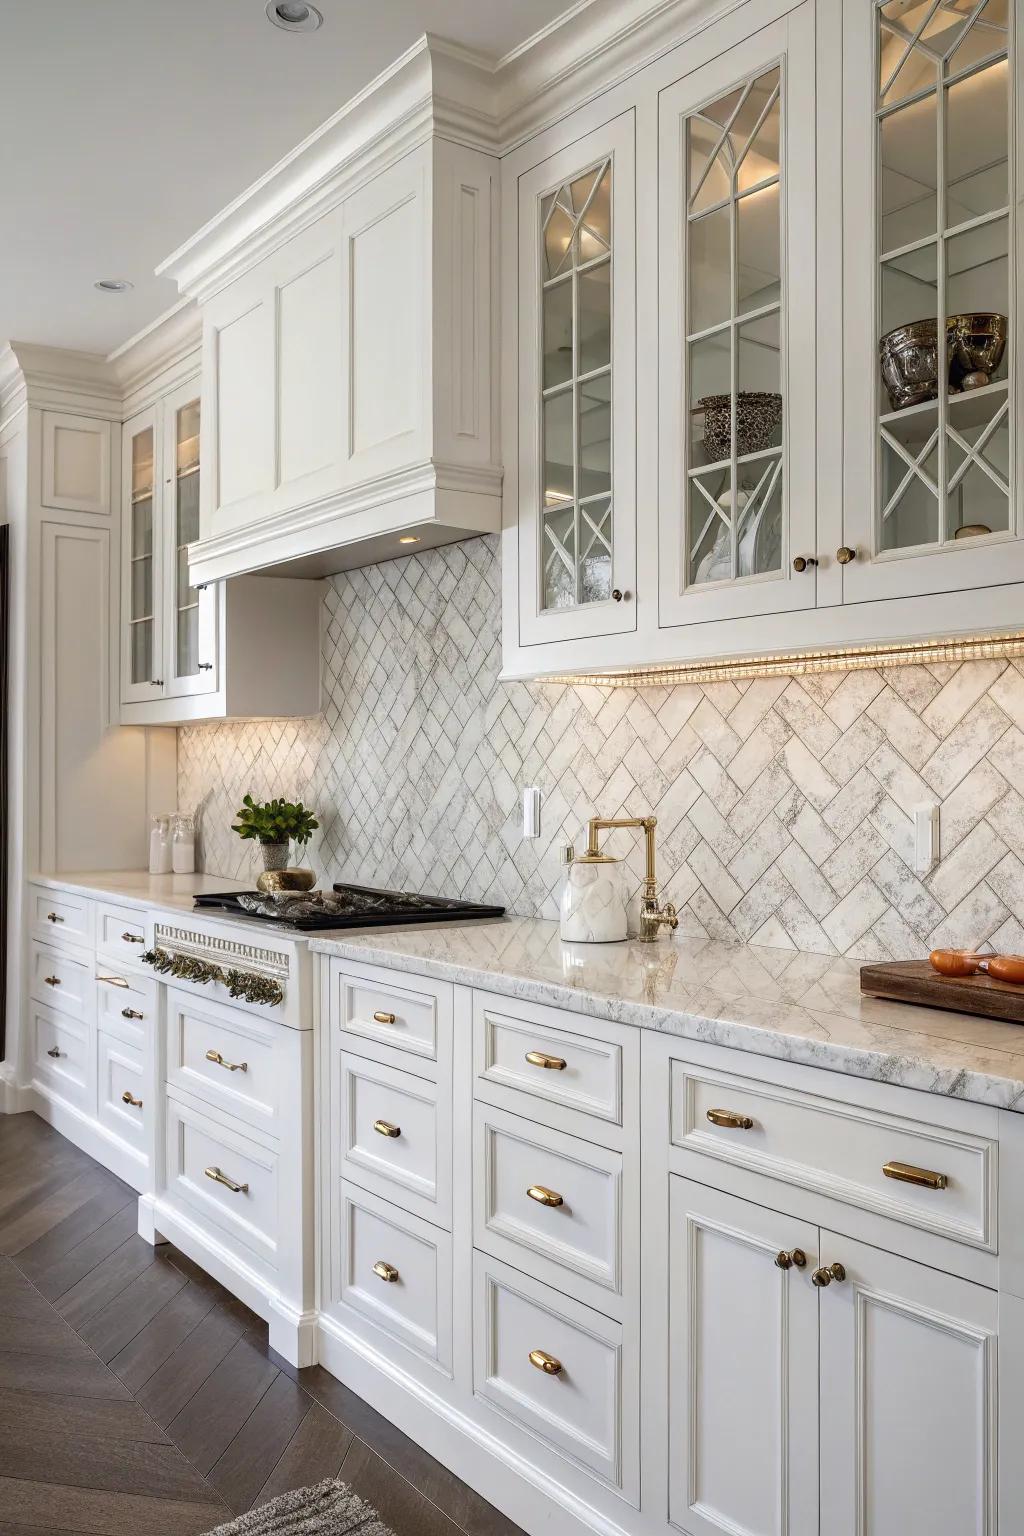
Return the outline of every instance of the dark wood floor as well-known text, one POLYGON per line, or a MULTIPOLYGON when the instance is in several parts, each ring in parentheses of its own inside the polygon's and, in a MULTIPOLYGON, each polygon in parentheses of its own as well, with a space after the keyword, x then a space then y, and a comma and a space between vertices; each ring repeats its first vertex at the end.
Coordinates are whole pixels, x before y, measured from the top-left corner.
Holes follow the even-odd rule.
POLYGON ((0 1116, 0 1535, 145 1532, 147 1536, 194 1536, 290 1488, 339 1474, 403 1536, 522 1536, 512 1524, 319 1366, 296 1371, 268 1348, 266 1325, 170 1244, 152 1248, 136 1234, 136 1194, 33 1115, 0 1116))

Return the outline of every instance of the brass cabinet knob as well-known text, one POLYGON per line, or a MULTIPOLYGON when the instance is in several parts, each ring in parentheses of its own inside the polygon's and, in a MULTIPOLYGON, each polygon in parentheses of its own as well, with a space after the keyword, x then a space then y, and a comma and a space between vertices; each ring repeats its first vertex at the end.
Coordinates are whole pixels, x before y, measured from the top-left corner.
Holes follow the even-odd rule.
POLYGON ((373 1123, 373 1127, 374 1131, 388 1138, 396 1138, 400 1137, 401 1133, 400 1127, 381 1119, 376 1119, 373 1123))
POLYGON ((805 1252, 799 1248, 788 1251, 782 1250, 776 1255, 775 1262, 776 1266, 783 1270, 787 1270, 791 1267, 804 1268, 807 1262, 805 1252))
POLYGON ((837 551, 836 557, 839 564, 844 565, 856 559, 856 550, 850 546, 842 545, 837 551))
POLYGON ((205 1176, 213 1181, 223 1185, 234 1193, 249 1193, 249 1183, 238 1183, 226 1175, 217 1166, 211 1166, 204 1169, 205 1176))
POLYGON ((63 1054, 56 1045, 47 1049, 47 1055, 53 1058, 58 1058, 63 1054))
POLYGON ((555 1357, 540 1349, 534 1349, 529 1352, 529 1361, 536 1368, 549 1375, 557 1375, 563 1370, 562 1363, 555 1357))
POLYGON ((400 1279, 399 1271, 396 1267, 385 1261, 377 1261, 373 1266, 373 1272, 382 1280, 388 1283, 396 1282, 400 1279))
POLYGON ((247 1072, 248 1068, 248 1062, 233 1063, 228 1060, 218 1051, 214 1049, 208 1049, 205 1054, 205 1059, 210 1062, 232 1072, 238 1071, 247 1072))
POLYGON ((945 1174, 896 1161, 890 1161, 883 1165, 882 1171, 884 1176, 893 1180, 935 1190, 941 1190, 948 1187, 948 1179, 945 1174))
POLYGON ((143 1012, 127 1007, 121 1010, 121 1016, 130 1020, 142 1020, 144 1016, 143 1012))
POLYGON ((46 920, 54 924, 59 923, 64 923, 65 919, 57 914, 56 912, 50 912, 46 914, 46 920))
POLYGON ((616 588, 612 590, 611 595, 613 601, 618 602, 623 601, 625 595, 621 589, 616 588))
POLYGON ((794 558, 792 563, 794 571, 801 573, 807 569, 816 566, 818 562, 815 557, 808 557, 798 556, 794 558))
POLYGON ((543 1186, 534 1185, 529 1187, 526 1192, 529 1199, 548 1207, 561 1207, 564 1203, 563 1196, 543 1186))
POLYGON ((59 977, 53 975, 43 978, 46 984, 52 987, 56 987, 62 984, 59 977))
POLYGON ((748 1116, 734 1111, 718 1108, 709 1108, 706 1113, 707 1120, 718 1127, 747 1130, 752 1129, 754 1124, 753 1120, 748 1116))
POLYGON ((816 1287, 824 1288, 830 1285, 832 1281, 841 1282, 846 1280, 846 1269, 839 1261, 829 1265, 816 1269, 811 1276, 812 1282, 816 1287))
POLYGON ((528 1064, 541 1068, 560 1071, 566 1069, 567 1062, 562 1058, 545 1053, 541 1051, 533 1050, 526 1053, 525 1059, 528 1064))
POLYGON ((377 1022, 383 1024, 392 1025, 396 1023, 396 1015, 392 1013, 379 1011, 373 1013, 373 1019, 377 1022))
POLYGON ((130 1091, 126 1090, 122 1093, 122 1102, 127 1105, 131 1105, 140 1109, 143 1107, 143 1102, 140 1098, 136 1098, 130 1091))

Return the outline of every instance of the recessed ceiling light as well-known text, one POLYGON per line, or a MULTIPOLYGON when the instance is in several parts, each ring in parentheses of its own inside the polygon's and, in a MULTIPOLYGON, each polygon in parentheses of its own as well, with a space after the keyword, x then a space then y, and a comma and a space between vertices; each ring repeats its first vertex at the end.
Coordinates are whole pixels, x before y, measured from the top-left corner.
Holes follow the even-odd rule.
POLYGON ((291 32, 310 32, 319 28, 323 21, 323 16, 315 7, 300 0, 268 0, 266 7, 266 15, 273 24, 283 30, 291 32))
POLYGON ((95 282, 94 287, 101 292, 114 293, 121 293, 132 289, 134 285, 131 281, 124 279, 103 279, 95 282))
POLYGON ((398 542, 401 544, 414 544, 419 542, 419 537, 412 535, 403 535, 405 536, 400 536, 398 542))

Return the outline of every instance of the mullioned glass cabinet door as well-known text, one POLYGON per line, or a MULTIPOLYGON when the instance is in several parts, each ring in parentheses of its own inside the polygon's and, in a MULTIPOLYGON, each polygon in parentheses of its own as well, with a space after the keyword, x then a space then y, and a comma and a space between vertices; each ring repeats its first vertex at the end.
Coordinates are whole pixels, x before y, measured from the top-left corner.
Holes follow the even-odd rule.
POLYGON ((1024 579, 1015 398, 1019 347, 1016 308, 1012 0, 847 0, 844 12, 845 229, 847 400, 844 599, 857 601, 951 591, 1024 579))
POLYGON ((523 173, 518 182, 519 243, 518 330, 519 360, 519 642, 524 645, 627 632, 636 628, 635 383, 636 353, 634 115, 629 111, 523 173))
POLYGON ((816 598, 815 491, 815 197, 814 10, 806 3, 662 91, 659 104, 660 392, 659 457, 659 613, 662 626, 813 608, 816 598))
POLYGON ((162 401, 163 483, 165 554, 165 646, 169 696, 180 697, 212 691, 217 687, 216 626, 217 585, 196 589, 188 580, 187 547, 199 538, 199 502, 201 469, 199 451, 200 407, 196 383, 188 383, 162 401))
POLYGON ((160 421, 156 409, 149 409, 128 422, 123 429, 122 466, 123 492, 121 590, 121 702, 139 702, 162 698, 165 684, 162 616, 163 612, 162 505, 159 477, 160 421))

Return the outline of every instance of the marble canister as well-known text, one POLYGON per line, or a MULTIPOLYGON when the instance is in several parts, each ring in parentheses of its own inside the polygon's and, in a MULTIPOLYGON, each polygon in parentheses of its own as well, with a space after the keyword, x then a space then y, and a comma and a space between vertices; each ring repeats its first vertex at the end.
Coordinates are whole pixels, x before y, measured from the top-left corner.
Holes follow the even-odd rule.
POLYGON ((606 942, 621 941, 627 939, 627 890, 624 870, 620 861, 603 857, 596 860, 583 858, 575 860, 568 867, 561 903, 560 934, 565 942, 606 942))

